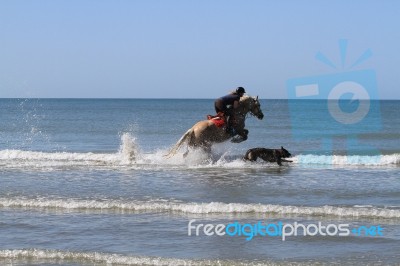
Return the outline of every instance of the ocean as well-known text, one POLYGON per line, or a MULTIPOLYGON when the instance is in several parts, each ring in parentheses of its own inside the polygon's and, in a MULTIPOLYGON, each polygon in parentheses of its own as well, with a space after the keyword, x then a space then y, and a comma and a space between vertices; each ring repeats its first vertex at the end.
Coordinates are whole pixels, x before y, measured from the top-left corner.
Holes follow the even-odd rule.
MULTIPOLYGON (((186 158, 182 156, 184 149, 170 159, 164 157, 184 133, 196 122, 214 112, 213 99, 0 99, 0 265, 326 265, 400 265, 400 101, 371 101, 371 113, 355 126, 340 123, 327 114, 327 102, 322 100, 260 100, 265 117, 262 121, 250 116, 245 120, 250 139, 239 144, 228 142, 214 145, 210 156, 200 151, 191 151, 186 158), (293 154, 292 163, 248 162, 241 160, 247 149, 256 147, 277 148, 282 146, 293 154)), ((347 112, 354 112, 356 107, 347 105, 347 112)))

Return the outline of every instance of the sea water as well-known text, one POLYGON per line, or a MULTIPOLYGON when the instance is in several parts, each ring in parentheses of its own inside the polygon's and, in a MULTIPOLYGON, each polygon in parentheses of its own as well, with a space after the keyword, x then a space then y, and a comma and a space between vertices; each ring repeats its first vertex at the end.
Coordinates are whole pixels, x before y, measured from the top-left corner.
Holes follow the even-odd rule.
POLYGON ((320 129, 329 126, 319 110, 327 107, 325 101, 314 101, 310 114, 310 101, 260 100, 265 117, 262 121, 249 115, 245 125, 250 131, 248 140, 237 145, 229 142, 213 146, 211 155, 198 151, 190 151, 187 157, 183 158, 184 148, 170 159, 164 157, 186 130, 196 122, 213 113, 213 99, 0 99, 0 264, 5 265, 211 265, 228 265, 357 264, 400 264, 400 101, 380 101, 380 130, 354 135, 325 133, 320 129), (256 147, 277 148, 283 146, 293 154, 292 163, 277 164, 260 161, 253 163, 241 160, 247 149, 256 147), (293 226, 301 224, 310 228, 310 232, 287 236, 285 240, 274 230, 285 224, 293 226), (225 235, 207 235, 203 229, 206 224, 215 229, 218 224, 242 226, 248 229, 233 234, 235 230, 225 231, 225 235), (290 111, 293 105, 305 116, 304 126, 310 128, 309 134, 299 132, 290 111), (269 234, 249 236, 258 223, 271 226, 269 234), (330 226, 332 235, 315 234, 311 229, 318 225, 330 226), (335 234, 334 228, 344 223, 351 232, 346 236, 335 234), (318 131, 319 138, 310 138, 318 131), (351 145, 355 140, 359 145, 351 145))

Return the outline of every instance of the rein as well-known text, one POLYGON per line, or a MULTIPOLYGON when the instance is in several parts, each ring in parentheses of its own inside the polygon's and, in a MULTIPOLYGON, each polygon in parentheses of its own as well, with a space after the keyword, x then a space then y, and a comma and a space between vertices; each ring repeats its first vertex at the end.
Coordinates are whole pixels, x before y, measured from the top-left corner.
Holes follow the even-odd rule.
POLYGON ((255 103, 255 102, 254 98, 250 97, 249 96, 250 101, 249 105, 249 109, 244 116, 245 119, 248 119, 246 118, 250 116, 248 115, 256 117, 256 115, 251 112, 251 110, 253 106, 255 103))

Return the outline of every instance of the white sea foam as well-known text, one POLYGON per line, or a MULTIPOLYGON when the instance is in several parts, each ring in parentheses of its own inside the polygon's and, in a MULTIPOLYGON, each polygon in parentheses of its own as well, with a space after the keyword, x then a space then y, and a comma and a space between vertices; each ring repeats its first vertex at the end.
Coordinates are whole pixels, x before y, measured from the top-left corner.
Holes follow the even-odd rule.
POLYGON ((343 155, 333 155, 329 156, 323 155, 313 155, 309 154, 301 155, 292 158, 293 161, 298 164, 308 165, 312 164, 321 165, 356 165, 374 166, 393 166, 400 165, 400 154, 396 154, 386 155, 376 155, 372 156, 360 155, 351 155, 347 156, 343 155))
POLYGON ((259 262, 223 260, 196 260, 173 258, 134 256, 108 253, 94 252, 78 252, 54 250, 28 249, 18 249, 14 250, 0 250, 0 259, 6 259, 18 262, 18 261, 22 262, 26 261, 29 262, 36 261, 43 262, 43 260, 57 262, 57 263, 64 262, 68 262, 97 264, 118 265, 276 265, 275 263, 265 262, 259 263, 259 262))
MULTIPOLYGON (((169 159, 165 158, 166 150, 159 150, 152 153, 143 153, 138 146, 135 137, 128 133, 121 134, 121 142, 119 151, 115 153, 97 153, 89 152, 83 153, 28 151, 7 149, 5 150, 0 150, 0 167, 5 168, 43 168, 66 167, 97 167, 101 166, 114 168, 125 167, 138 167, 149 166, 150 170, 155 166, 161 167, 166 166, 193 167, 226 167, 224 168, 264 167, 264 165, 241 161, 241 155, 233 156, 227 156, 230 154, 225 153, 219 158, 210 159, 208 155, 199 150, 191 151, 187 157, 183 158, 182 154, 178 154, 169 159)), ((290 158, 294 162, 289 164, 293 166, 301 164, 303 166, 311 165, 374 166, 396 166, 400 165, 400 154, 396 153, 391 155, 371 156, 358 155, 346 156, 335 155, 331 156, 306 154, 290 158)))
POLYGON ((48 152, 32 151, 12 150, 8 149, 4 150, 0 150, 0 166, 9 168, 26 167, 41 168, 58 167, 81 166, 107 166, 111 167, 126 166, 132 165, 141 157, 134 137, 128 133, 124 133, 121 137, 121 143, 119 151, 115 153, 94 153, 90 152, 84 153, 58 152, 48 152))
POLYGON ((0 198, 0 208, 20 208, 43 209, 71 210, 80 211, 103 211, 126 212, 173 212, 189 214, 246 214, 250 213, 267 214, 292 215, 311 216, 324 216, 366 218, 380 218, 395 219, 400 218, 400 208, 387 208, 368 206, 351 206, 347 207, 337 206, 298 206, 250 203, 228 203, 216 202, 204 203, 186 202, 163 200, 139 201, 107 200, 62 199, 51 199, 41 198, 37 199, 17 198, 0 198))
MULTIPOLYGON (((222 157, 214 162, 205 155, 200 152, 194 153, 190 153, 188 157, 177 156, 170 159, 166 159, 162 156, 166 151, 158 151, 152 154, 142 154, 132 147, 128 146, 130 149, 122 149, 116 153, 81 153, 59 152, 45 152, 14 150, 0 150, 0 167, 6 168, 31 167, 36 168, 93 166, 119 167, 121 166, 132 167, 144 165, 163 166, 172 166, 193 167, 197 166, 206 167, 219 167, 232 168, 255 167, 258 165, 256 164, 242 161, 238 159, 229 160, 222 157)), ((388 166, 395 167, 400 165, 400 154, 391 154, 393 155, 371 156, 335 156, 313 155, 300 155, 290 159, 294 162, 288 165, 294 166, 299 165, 305 166, 309 165, 358 166, 388 166)))

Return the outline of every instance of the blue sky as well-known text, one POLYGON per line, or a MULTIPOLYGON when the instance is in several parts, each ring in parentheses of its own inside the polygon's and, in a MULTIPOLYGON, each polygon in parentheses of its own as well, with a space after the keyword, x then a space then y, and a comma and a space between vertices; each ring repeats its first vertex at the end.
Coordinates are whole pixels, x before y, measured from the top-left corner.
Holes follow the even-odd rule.
POLYGON ((400 1, 291 1, 179 0, 144 0, 140 1, 38 0, 34 1, 0 0, 0 97, 52 97, 127 98, 216 98, 239 86, 243 86, 251 95, 258 95, 262 98, 287 98, 286 81, 293 78, 332 74, 355 70, 371 69, 375 70, 380 99, 400 99, 400 76, 398 71, 400 60, 400 32, 397 27, 400 23, 400 1), (345 63, 342 68, 338 39, 348 39, 348 45, 345 63), (372 50, 372 57, 350 70, 350 65, 367 49, 372 50), (316 52, 321 52, 339 68, 334 69, 315 59, 316 52))

